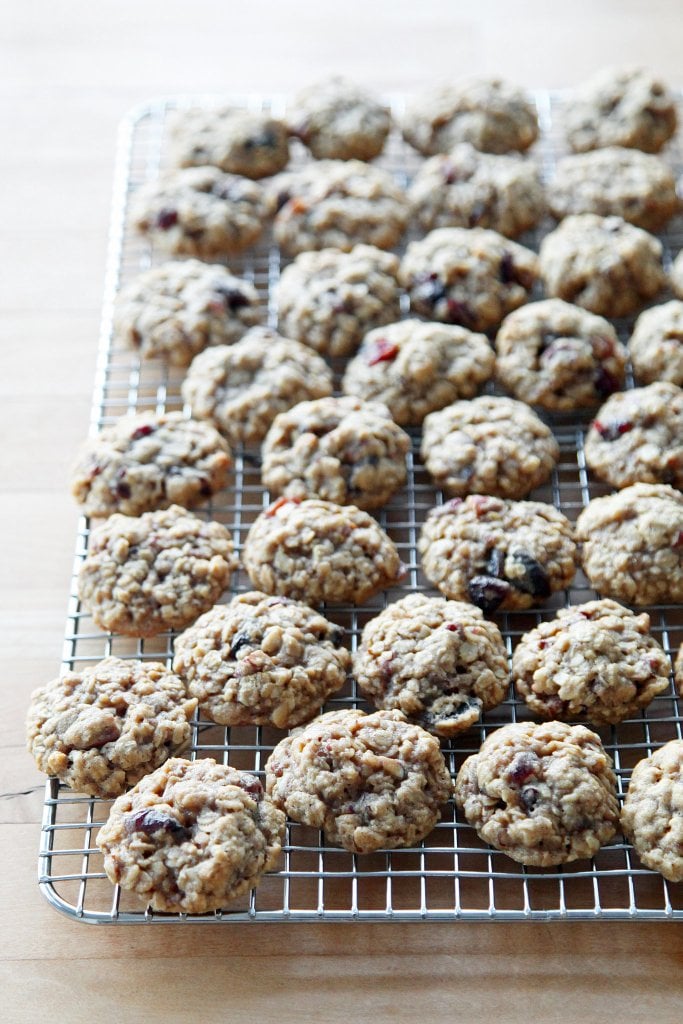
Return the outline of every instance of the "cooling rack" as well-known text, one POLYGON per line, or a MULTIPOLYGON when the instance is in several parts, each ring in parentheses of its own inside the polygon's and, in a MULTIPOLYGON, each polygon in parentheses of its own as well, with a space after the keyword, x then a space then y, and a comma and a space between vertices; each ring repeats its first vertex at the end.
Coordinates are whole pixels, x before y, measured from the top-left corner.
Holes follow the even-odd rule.
MULTIPOLYGON (((620 835, 591 861, 580 861, 555 869, 528 869, 482 843, 450 802, 433 833, 417 847, 360 857, 327 845, 319 831, 288 822, 281 866, 265 877, 257 889, 219 912, 194 916, 157 913, 107 880, 95 838, 108 813, 110 802, 77 795, 51 778, 46 787, 39 859, 39 884, 49 903, 72 918, 91 923, 346 921, 620 919, 683 920, 683 889, 644 868, 620 835)), ((161 99, 137 108, 122 122, 119 139, 100 346, 92 412, 92 432, 130 411, 181 409, 180 373, 156 361, 143 362, 112 339, 112 304, 119 285, 162 258, 126 228, 128 198, 143 182, 155 178, 167 161, 168 129, 174 110, 215 105, 227 97, 198 96, 161 99)), ((406 486, 377 516, 397 545, 408 570, 404 583, 358 608, 335 606, 325 610, 329 618, 346 627, 352 650, 367 620, 409 590, 433 592, 421 574, 415 545, 428 510, 443 498, 432 486, 419 458, 419 434, 414 432, 406 486)), ((100 632, 77 598, 76 579, 88 546, 90 522, 83 516, 79 521, 61 669, 81 668, 109 655, 172 662, 173 633, 138 641, 100 632)), ((681 707, 672 684, 638 717, 598 731, 614 762, 622 799, 634 764, 665 742, 682 735, 681 707)), ((550 420, 562 452, 550 482, 531 497, 553 503, 573 521, 589 499, 608 490, 588 477, 583 452, 585 422, 561 418, 550 420)), ((193 724, 191 757, 211 757, 259 774, 282 733, 265 727, 223 728, 197 717, 193 724)), ((222 522, 230 529, 240 553, 249 525, 270 499, 260 483, 257 452, 237 451, 230 485, 199 513, 222 522)), ((278 324, 273 292, 282 264, 277 248, 268 237, 244 258, 230 260, 231 269, 255 282, 270 324, 278 324)), ((443 747, 452 774, 493 728, 529 717, 511 689, 508 698, 475 729, 443 747)), ((541 610, 497 616, 510 655, 519 635, 553 614, 559 605, 581 603, 596 596, 579 572, 572 586, 541 610)), ((566 99, 561 93, 534 93, 543 134, 533 151, 547 179, 563 149, 557 115, 566 99)), ((683 640, 683 613, 672 605, 649 608, 654 635, 671 657, 683 640)), ((405 186, 420 160, 395 131, 379 162, 405 186)), ((285 96, 229 96, 230 101, 247 108, 284 113, 285 96)), ((662 237, 667 265, 683 246, 683 221, 679 217, 662 237)), ((365 705, 350 682, 324 709, 365 705)), ((251 587, 246 575, 239 571, 224 599, 251 587)), ((676 142, 666 152, 678 173, 683 169, 683 152, 676 142)), ((550 224, 520 240, 535 249, 550 224)), ((393 111, 400 116, 404 100, 391 96, 393 111)), ((629 322, 616 324, 623 341, 629 336, 629 322)), ((306 159, 301 148, 292 155, 294 164, 306 159)))

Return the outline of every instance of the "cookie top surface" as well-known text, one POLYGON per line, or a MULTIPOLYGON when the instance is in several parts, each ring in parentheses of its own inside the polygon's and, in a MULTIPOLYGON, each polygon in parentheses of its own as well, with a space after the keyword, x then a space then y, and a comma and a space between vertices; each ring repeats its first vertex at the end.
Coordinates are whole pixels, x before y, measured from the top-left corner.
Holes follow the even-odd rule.
POLYGON ((226 106, 207 109, 194 109, 176 112, 172 128, 173 140, 173 158, 182 167, 211 165, 229 173, 257 179, 281 172, 289 160, 288 132, 284 122, 265 113, 226 106))
POLYGON ((505 698, 508 686, 508 665, 505 647, 498 626, 484 619, 479 609, 464 602, 448 601, 415 593, 393 603, 365 625, 360 646, 353 656, 354 675, 363 693, 379 708, 400 710, 408 719, 440 737, 450 738, 478 723, 484 711, 494 707, 505 698))
POLYGON ((287 596, 314 605, 327 601, 335 603, 362 603, 379 591, 398 582, 405 571, 395 545, 371 516, 352 505, 342 506, 316 499, 305 500, 280 498, 258 516, 248 532, 243 553, 243 563, 255 587, 269 594, 287 596))
POLYGON ((168 629, 182 629, 213 605, 227 586, 236 563, 230 533, 219 523, 205 521, 174 504, 165 510, 144 513, 140 518, 114 514, 91 533, 88 552, 80 571, 78 584, 79 596, 99 627, 133 637, 149 637, 168 629))
POLYGON ((114 336, 145 358, 161 358, 175 366, 186 367, 197 353, 210 345, 235 343, 249 328, 263 321, 264 313, 259 307, 259 296, 252 283, 236 276, 221 265, 207 264, 194 259, 167 262, 142 272, 122 288, 116 299, 114 313, 114 336))
POLYGON ((552 593, 569 585, 575 574, 576 545, 572 526, 563 514, 553 506, 538 502, 524 501, 518 502, 480 495, 470 495, 464 499, 456 498, 432 510, 424 523, 418 544, 424 574, 447 598, 472 602, 486 613, 531 607, 545 601, 552 593))
POLYGON ((276 866, 284 836, 285 817, 265 794, 257 777, 206 758, 192 762, 178 758, 168 761, 115 801, 106 824, 100 829, 96 842, 104 856, 104 868, 111 881, 147 900, 153 909, 166 912, 207 913, 220 908, 257 885, 262 875, 276 866))
POLYGON ((182 397, 190 405, 193 415, 201 419, 210 419, 233 445, 252 445, 260 443, 277 415, 300 402, 329 395, 332 390, 332 372, 320 356, 307 347, 293 340, 284 338, 269 328, 256 327, 233 346, 215 346, 199 354, 194 360, 182 385, 182 397))
POLYGON ((225 485, 231 461, 228 445, 210 424, 185 418, 182 413, 164 413, 144 412, 120 419, 83 444, 72 474, 72 493, 88 516, 105 517, 115 512, 133 515, 175 504, 190 507, 205 501, 225 485))
POLYGON ((487 395, 455 403, 429 415, 424 422, 421 453, 427 469, 437 486, 453 497, 479 493, 509 498, 523 498, 548 479, 559 458, 559 447, 550 428, 525 404, 512 399, 487 395))
POLYGON ((342 504, 353 504, 364 509, 380 508, 406 481, 406 456, 411 447, 410 437, 394 423, 386 406, 379 403, 364 403, 352 396, 324 398, 299 404, 276 418, 265 439, 262 450, 262 479, 271 494, 302 498, 319 498, 342 504))
POLYGON ((519 400, 553 411, 570 411, 597 406, 607 396, 623 386, 627 352, 620 342, 612 325, 605 319, 559 299, 548 299, 526 305, 507 316, 496 335, 496 377, 519 400))
POLYGON ((483 840, 522 864, 545 867, 591 857, 616 834, 619 816, 615 774, 598 735, 581 725, 572 726, 555 721, 542 724, 518 723, 505 726, 487 737, 478 753, 468 758, 459 771, 455 785, 455 797, 458 806, 483 840))
POLYGON ((317 159, 372 160, 382 151, 391 125, 390 110, 369 91, 340 76, 333 76, 304 88, 296 95, 287 111, 287 122, 291 133, 300 139, 317 159))
POLYGON ((543 718, 562 719, 584 717, 594 725, 613 724, 633 716, 669 687, 670 661, 654 638, 649 635, 650 618, 644 613, 637 615, 612 600, 599 600, 559 610, 554 620, 544 622, 523 636, 513 653, 512 670, 516 688, 533 712, 543 718))
POLYGON ((638 763, 633 770, 621 817, 622 829, 643 863, 673 882, 683 881, 683 740, 672 740, 638 763))
POLYGON ((337 844, 354 853, 370 853, 378 849, 410 846, 420 841, 430 832, 440 817, 440 808, 449 798, 452 784, 437 739, 421 728, 408 722, 399 711, 381 711, 368 715, 356 710, 330 712, 291 734, 276 747, 266 765, 266 787, 274 802, 296 821, 322 829, 328 842, 337 844))
POLYGON ((401 262, 399 280, 409 293, 412 308, 414 312, 432 320, 461 325, 471 330, 484 331, 499 324, 507 314, 526 302, 538 275, 538 262, 536 254, 495 232, 481 228, 455 228, 437 228, 422 239, 410 243, 401 262))
POLYGON ((380 401, 388 407, 396 423, 403 425, 419 425, 428 413, 441 408, 460 398, 471 398, 493 372, 495 356, 485 335, 471 332, 463 327, 424 322, 416 319, 408 319, 375 329, 366 335, 356 357, 348 363, 341 386, 345 393, 359 396, 367 401, 380 401))
POLYGON ((629 344, 629 352, 635 376, 639 384, 649 384, 659 380, 668 381, 679 386, 683 385, 683 302, 675 299, 646 310, 638 317, 629 344))
POLYGON ((191 731, 189 722, 198 702, 188 696, 184 682, 158 662, 126 660, 109 657, 93 666, 70 672, 33 692, 27 720, 28 747, 41 771, 57 777, 74 791, 98 797, 115 797, 138 782, 141 777, 157 768, 169 757, 182 752, 190 743, 191 731))

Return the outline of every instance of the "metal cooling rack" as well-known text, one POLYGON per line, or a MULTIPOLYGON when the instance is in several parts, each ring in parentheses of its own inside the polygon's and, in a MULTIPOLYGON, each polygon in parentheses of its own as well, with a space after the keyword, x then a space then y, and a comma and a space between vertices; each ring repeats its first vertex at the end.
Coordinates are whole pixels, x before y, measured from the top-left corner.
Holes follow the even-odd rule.
MULTIPOLYGON (((265 877, 257 890, 218 913, 198 916, 157 914, 107 880, 94 840, 112 802, 78 796, 50 778, 46 789, 39 861, 39 885, 51 904, 71 917, 90 923, 224 922, 340 920, 416 920, 683 919, 683 889, 644 868, 620 836, 593 859, 550 870, 532 870, 485 846, 449 803, 433 833, 419 847, 359 857, 326 845, 322 833, 288 822, 281 869, 265 877)), ((120 129, 101 339, 92 415, 92 432, 121 415, 139 410, 181 408, 180 374, 157 361, 143 362, 111 340, 112 303, 118 286, 158 259, 149 246, 126 229, 128 198, 141 183, 155 177, 166 160, 168 119, 174 109, 214 105, 221 97, 191 97, 160 100, 132 111, 120 129)), ((408 590, 431 590, 421 573, 415 545, 425 514, 440 498, 420 463, 417 431, 406 486, 378 516, 396 543, 409 570, 404 584, 359 607, 332 607, 325 614, 348 629, 352 650, 366 621, 408 590)), ((77 598, 76 579, 88 545, 89 521, 80 518, 62 663, 64 671, 111 655, 172 662, 173 633, 138 641, 99 632, 77 598)), ((620 796, 625 793, 633 765, 666 741, 682 735, 681 705, 672 686, 635 719, 598 730, 615 763, 620 796)), ((584 423, 561 419, 552 422, 563 454, 549 484, 535 492, 533 498, 552 502, 573 520, 590 498, 608 490, 588 478, 583 453, 584 423)), ((197 718, 193 726, 191 757, 207 756, 259 774, 282 733, 265 727, 227 729, 197 718)), ((229 526, 239 553, 249 525, 269 500, 260 483, 257 458, 251 452, 237 452, 231 484, 201 513, 229 526)), ((272 326, 278 322, 271 291, 281 271, 279 251, 268 239, 243 259, 231 260, 232 269, 255 282, 272 326)), ((572 587, 539 612, 511 613, 497 617, 510 653, 517 638, 564 604, 577 604, 596 596, 579 573, 572 587)), ((444 747, 452 774, 493 728, 529 716, 511 690, 507 700, 476 729, 444 747)), ((563 147, 555 116, 564 101, 562 94, 538 93, 536 98, 543 134, 534 151, 547 179, 563 147)), ((653 633, 671 657, 683 639, 683 609, 663 606, 650 609, 653 633)), ((395 132, 381 161, 405 185, 420 160, 395 132)), ((285 97, 229 97, 245 107, 284 113, 285 97)), ((666 263, 683 247, 683 220, 678 219, 663 237, 666 263)), ((365 706, 351 684, 325 707, 365 706)), ((679 173, 683 170, 683 150, 675 142, 666 154, 679 173)), ((242 571, 232 580, 232 594, 251 587, 242 571)), ((536 249, 547 226, 521 240, 536 249)), ((617 324, 623 341, 628 337, 629 323, 617 324)), ((394 111, 400 115, 403 100, 392 98, 394 111)), ((294 154, 294 163, 305 160, 302 148, 294 154)))

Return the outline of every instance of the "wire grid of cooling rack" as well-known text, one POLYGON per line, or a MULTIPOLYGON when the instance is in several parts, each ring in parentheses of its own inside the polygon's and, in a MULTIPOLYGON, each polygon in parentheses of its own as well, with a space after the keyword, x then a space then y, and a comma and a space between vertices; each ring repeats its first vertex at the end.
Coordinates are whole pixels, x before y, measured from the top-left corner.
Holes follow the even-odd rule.
MULTIPOLYGON (((483 844, 450 802, 434 832, 417 847, 359 857, 325 844, 322 833, 288 821, 281 867, 265 877, 257 889, 220 912, 193 916, 155 913, 107 880, 95 841, 98 828, 106 819, 110 802, 79 796, 50 778, 46 788, 39 863, 40 888, 54 906, 76 919, 92 923, 401 920, 683 919, 683 890, 644 868, 620 836, 593 859, 550 870, 531 870, 483 844)), ((143 362, 112 339, 112 303, 119 285, 162 258, 126 228, 128 198, 141 183, 155 177, 167 159, 168 118, 173 110, 214 105, 218 97, 183 97, 157 101, 134 111, 122 125, 118 153, 101 340, 92 418, 93 432, 126 412, 182 408, 179 373, 156 361, 143 362)), ((366 621, 407 591, 432 591, 420 571, 415 542, 428 510, 443 497, 434 490, 419 458, 419 433, 414 433, 406 486, 377 516, 396 543, 409 570, 404 583, 360 607, 326 608, 327 616, 347 628, 352 650, 366 621)), ((81 667, 108 655, 172 661, 173 633, 138 641, 99 632, 77 598, 76 578, 87 549, 90 523, 80 518, 63 655, 63 670, 81 667)), ((621 798, 635 763, 668 740, 682 735, 681 709, 672 683, 638 718, 597 730, 614 760, 621 798)), ((588 477, 583 454, 585 420, 576 423, 563 417, 552 421, 562 455, 549 483, 531 497, 552 502, 573 520, 590 498, 609 490, 588 477)), ((193 724, 191 757, 207 756, 261 774, 268 755, 283 733, 265 727, 225 728, 199 718, 193 724)), ((240 553, 248 526, 269 500, 260 482, 257 452, 237 452, 231 484, 200 513, 228 525, 240 553)), ((268 238, 244 258, 230 261, 231 268, 256 283, 271 325, 278 323, 272 292, 280 271, 280 253, 268 238)), ((511 690, 507 699, 475 729, 443 747, 452 774, 493 728, 530 717, 511 690)), ((565 604, 576 604, 596 596, 579 572, 571 588, 555 597, 542 610, 496 616, 510 653, 519 636, 565 604)), ((535 96, 543 133, 534 151, 546 180, 563 148, 555 117, 564 100, 562 94, 540 93, 535 96)), ((682 609, 662 606, 650 609, 653 633, 671 657, 683 640, 682 609)), ((406 185, 420 160, 394 133, 380 162, 406 185)), ((238 105, 282 113, 287 103, 284 97, 231 97, 238 105)), ((663 237, 667 265, 683 245, 683 220, 676 221, 663 237)), ((324 709, 365 705, 351 682, 324 709)), ((251 587, 244 572, 237 573, 225 599, 251 587)), ((683 151, 674 143, 667 154, 679 173, 683 166, 683 151)), ((536 249, 547 226, 521 240, 536 249)), ((629 323, 616 324, 624 341, 629 334, 629 323)), ((392 97, 394 112, 400 115, 402 98, 392 97)), ((303 150, 295 151, 293 162, 304 160, 303 150)))

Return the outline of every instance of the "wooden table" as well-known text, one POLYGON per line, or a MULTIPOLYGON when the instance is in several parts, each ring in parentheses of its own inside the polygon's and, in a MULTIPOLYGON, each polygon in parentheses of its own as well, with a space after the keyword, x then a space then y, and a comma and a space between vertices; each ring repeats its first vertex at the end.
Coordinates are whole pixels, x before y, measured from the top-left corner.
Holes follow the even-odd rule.
POLYGON ((4 674, 0 818, 0 1017, 12 1024, 55 1015, 71 1022, 180 1020, 201 1012, 201 1018, 345 1021, 351 1019, 448 1021, 467 1018, 511 1020, 680 1020, 682 928, 667 924, 401 925, 91 928, 61 918, 41 900, 36 884, 36 855, 43 783, 24 749, 23 722, 30 690, 57 674, 77 513, 67 493, 68 468, 76 445, 87 430, 104 267, 116 124, 129 106, 150 96, 180 92, 287 91, 336 68, 379 88, 410 91, 433 79, 496 71, 528 86, 552 87, 576 83, 605 62, 642 62, 680 86, 683 27, 678 0, 651 0, 647 6, 628 0, 577 0, 566 7, 537 0, 517 4, 479 0, 470 12, 461 4, 424 0, 418 3, 353 0, 335 6, 301 0, 220 4, 206 0, 102 0, 98 3, 27 0, 3 6, 0 42, 0 116, 2 123, 0 214, 0 417, 3 459, 0 516, 3 544, 0 604, 4 674))

